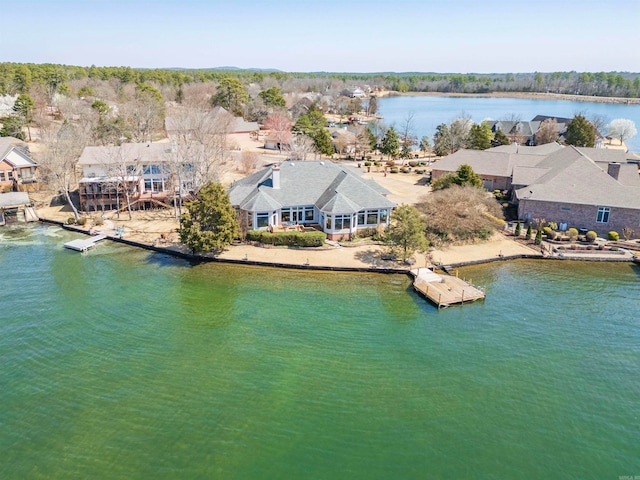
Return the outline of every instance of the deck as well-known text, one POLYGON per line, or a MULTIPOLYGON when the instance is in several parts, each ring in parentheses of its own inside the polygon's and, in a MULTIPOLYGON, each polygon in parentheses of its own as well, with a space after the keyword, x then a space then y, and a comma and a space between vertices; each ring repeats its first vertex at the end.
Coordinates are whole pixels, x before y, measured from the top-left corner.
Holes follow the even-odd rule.
POLYGON ((414 275, 414 289, 423 295, 432 302, 439 307, 446 307, 455 304, 461 304, 485 298, 485 292, 462 279, 455 276, 437 274, 427 268, 420 268, 411 270, 412 275, 414 275))
POLYGON ((107 235, 95 235, 86 239, 79 239, 64 243, 64 247, 70 249, 83 252, 94 246, 98 242, 107 238, 107 235))

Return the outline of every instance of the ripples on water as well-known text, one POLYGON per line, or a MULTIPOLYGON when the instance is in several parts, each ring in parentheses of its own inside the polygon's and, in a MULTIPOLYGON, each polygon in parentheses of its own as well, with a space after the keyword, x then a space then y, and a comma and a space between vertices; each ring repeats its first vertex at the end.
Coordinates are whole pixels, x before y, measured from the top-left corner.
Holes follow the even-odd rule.
POLYGON ((303 272, 211 264, 192 265, 185 261, 104 242, 85 255, 61 248, 71 235, 55 228, 31 227, 18 231, 1 230, 0 259, 7 274, 2 277, 4 300, 0 314, 2 434, 0 478, 452 478, 607 478, 639 472, 638 381, 640 328, 638 319, 639 269, 627 265, 515 262, 465 269, 464 275, 489 288, 486 302, 438 311, 412 292, 409 279, 403 276, 303 272))

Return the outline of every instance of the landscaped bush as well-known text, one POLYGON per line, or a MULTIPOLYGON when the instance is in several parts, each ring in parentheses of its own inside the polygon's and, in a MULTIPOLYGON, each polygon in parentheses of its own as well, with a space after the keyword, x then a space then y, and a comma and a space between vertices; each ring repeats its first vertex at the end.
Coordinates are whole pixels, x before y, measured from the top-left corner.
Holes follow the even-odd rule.
POLYGON ((254 241, 269 245, 282 246, 317 247, 323 245, 326 239, 326 233, 316 231, 312 232, 277 232, 273 233, 265 230, 251 230, 247 232, 247 240, 254 241))
POLYGON ((515 230, 515 236, 518 237, 521 235, 521 230, 522 226, 520 221, 518 221, 515 230))
POLYGON ((556 238, 556 234, 551 227, 544 227, 542 230, 542 231, 546 237, 550 240, 552 240, 556 238))
POLYGON ((569 228, 567 232, 568 236, 571 241, 575 241, 577 238, 579 233, 577 229, 575 228, 569 228))
POLYGON ((76 224, 76 220, 75 217, 68 217, 67 221, 66 222, 67 225, 72 225, 76 224))
POLYGON ((401 170, 402 173, 410 173, 411 171, 411 169, 406 167, 403 167, 401 170))
POLYGON ((378 167, 382 166, 382 162, 378 161, 375 161, 374 164, 377 168, 378 167))
POLYGON ((597 238, 597 233, 594 231, 588 231, 585 236, 586 240, 587 241, 591 243, 595 242, 597 238))
POLYGON ((399 171, 399 169, 395 167, 394 167, 390 169, 390 173, 398 173, 399 171))
POLYGON ((610 231, 609 233, 608 231, 608 240, 614 241, 618 241, 619 239, 619 235, 618 233, 614 231, 610 231))
POLYGON ((102 217, 100 216, 99 216, 94 219, 94 225, 99 226, 100 226, 104 225, 104 221, 102 217))
POLYGON ((419 162, 417 161, 412 161, 408 162, 409 166, 413 167, 417 167, 419 164, 419 162))
POLYGON ((553 230, 557 230, 558 228, 558 227, 557 223, 553 222, 549 222, 548 221, 547 226, 553 230))
POLYGON ((81 226, 85 226, 87 224, 88 220, 88 218, 86 217, 81 217, 77 220, 77 224, 81 226))
POLYGON ((365 161, 364 164, 364 166, 368 166, 367 167, 372 165, 372 162, 368 161, 365 161))
POLYGON ((376 236, 377 232, 377 228, 375 227, 370 227, 368 228, 361 228, 357 230, 356 236, 359 238, 363 238, 372 237, 376 236))

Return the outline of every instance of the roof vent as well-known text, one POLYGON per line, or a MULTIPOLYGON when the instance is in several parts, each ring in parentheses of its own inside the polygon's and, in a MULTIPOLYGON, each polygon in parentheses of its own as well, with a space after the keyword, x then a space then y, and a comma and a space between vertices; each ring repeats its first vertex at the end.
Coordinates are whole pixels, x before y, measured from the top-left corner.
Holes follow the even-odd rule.
POLYGON ((322 161, 318 163, 320 163, 320 165, 323 165, 324 167, 324 162, 322 161))

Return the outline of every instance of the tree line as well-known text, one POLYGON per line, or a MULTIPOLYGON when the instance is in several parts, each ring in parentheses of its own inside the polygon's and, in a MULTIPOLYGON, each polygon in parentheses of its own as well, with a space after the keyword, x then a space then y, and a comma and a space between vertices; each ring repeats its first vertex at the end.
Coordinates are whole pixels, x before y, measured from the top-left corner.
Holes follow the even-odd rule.
POLYGON ((32 83, 39 83, 54 89, 65 89, 65 85, 75 80, 91 79, 109 81, 117 81, 123 84, 152 83, 161 86, 179 87, 195 83, 217 82, 228 77, 236 78, 246 85, 268 81, 274 86, 279 86, 284 92, 301 91, 321 91, 341 85, 356 83, 361 83, 387 90, 402 92, 481 93, 500 92, 529 92, 589 95, 635 98, 640 96, 640 74, 627 72, 551 72, 468 74, 411 73, 361 73, 295 72, 205 69, 143 69, 124 66, 74 66, 55 64, 10 63, 0 63, 0 95, 26 93, 32 83))

